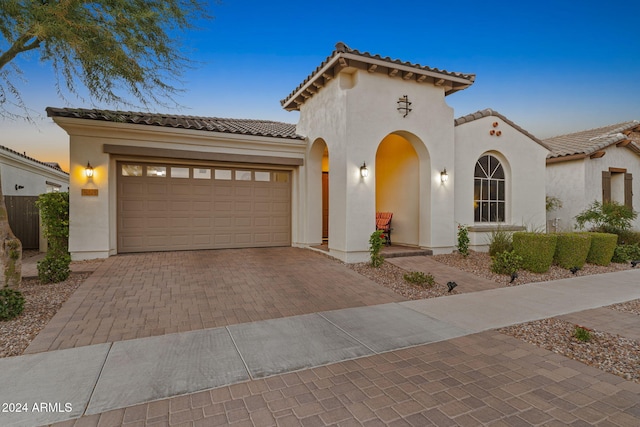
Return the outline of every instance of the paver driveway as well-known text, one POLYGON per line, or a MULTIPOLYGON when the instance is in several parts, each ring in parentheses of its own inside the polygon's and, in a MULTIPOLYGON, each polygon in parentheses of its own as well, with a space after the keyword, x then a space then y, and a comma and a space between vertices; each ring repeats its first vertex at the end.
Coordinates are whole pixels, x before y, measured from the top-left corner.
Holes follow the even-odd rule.
POLYGON ((310 250, 289 247, 276 248, 170 252, 118 255, 105 260, 92 276, 85 281, 31 344, 25 353, 30 353, 159 335, 338 309, 400 301, 402 297, 358 274, 337 262, 310 250))

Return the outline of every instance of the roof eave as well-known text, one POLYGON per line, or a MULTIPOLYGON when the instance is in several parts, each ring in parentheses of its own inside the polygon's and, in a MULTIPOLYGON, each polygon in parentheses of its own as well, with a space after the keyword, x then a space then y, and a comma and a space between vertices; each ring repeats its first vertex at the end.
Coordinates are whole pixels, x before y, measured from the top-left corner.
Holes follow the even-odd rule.
MULTIPOLYGON (((326 79, 332 69, 337 66, 341 70, 347 68, 351 65, 348 61, 355 61, 369 66, 371 72, 375 71, 376 67, 381 67, 396 70, 396 73, 411 73, 412 78, 419 82, 423 81, 427 78, 431 78, 437 86, 442 86, 446 88, 445 95, 449 95, 456 92, 470 87, 475 81, 475 75, 470 73, 468 78, 460 76, 455 76, 448 73, 429 70, 419 67, 356 54, 349 52, 344 52, 334 51, 333 56, 328 58, 326 64, 321 68, 315 71, 297 90, 281 101, 282 107, 288 111, 294 111, 299 110, 300 106, 320 88, 327 83, 319 84, 318 82, 321 78, 326 79)), ((338 73, 334 72, 331 78, 335 77, 338 73)))

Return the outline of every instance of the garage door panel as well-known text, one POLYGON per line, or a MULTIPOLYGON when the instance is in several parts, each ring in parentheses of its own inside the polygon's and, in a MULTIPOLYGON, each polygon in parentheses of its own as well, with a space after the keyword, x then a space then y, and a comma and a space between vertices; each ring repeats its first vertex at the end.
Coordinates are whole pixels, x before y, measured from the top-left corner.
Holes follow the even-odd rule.
POLYGON ((193 219, 192 217, 193 226, 199 228, 210 228, 212 223, 211 218, 207 217, 200 218, 198 217, 194 217, 193 219))
POLYGON ((271 189, 267 187, 255 187, 253 193, 255 198, 258 199, 267 199, 271 198, 271 189))
POLYGON ((193 201, 192 204, 192 210, 195 212, 207 212, 211 210, 213 205, 211 202, 201 201, 193 201))
POLYGON ((141 200, 121 200, 120 205, 122 211, 127 212, 144 212, 145 210, 144 206, 144 202, 141 200))
POLYGON ((252 218, 250 217, 236 217, 234 220, 234 225, 237 227, 251 227, 252 223, 252 218))
MULTIPOLYGON (((162 194, 163 195, 167 194, 168 190, 168 185, 165 183, 148 183, 145 190, 146 194, 153 195, 158 195, 162 194)), ((153 178, 156 179, 161 179, 159 178, 153 178)))
POLYGON ((240 245, 244 245, 252 243, 252 234, 248 233, 236 233, 235 236, 235 243, 240 245))
POLYGON ((235 211, 243 213, 244 212, 251 212, 252 208, 252 202, 250 201, 237 201, 235 204, 235 211))
POLYGON ((270 210, 270 202, 254 202, 254 212, 258 214, 268 213, 270 210))
MULTIPOLYGON (((118 177, 118 252, 131 252, 264 246, 290 246, 291 225, 290 210, 290 174, 286 172, 270 172, 258 170, 208 167, 210 168, 164 165, 147 166, 141 163, 136 166, 146 173, 118 177), (169 176, 148 176, 149 167, 166 170, 169 176), (174 169, 180 169, 179 174, 173 174, 174 169), (276 183, 274 176, 281 180, 276 183)), ((128 161, 127 165, 132 167, 137 163, 128 161)))
POLYGON ((255 243, 264 244, 264 243, 268 243, 272 242, 271 233, 267 232, 265 233, 255 233, 255 243))
POLYGON ((236 197, 241 197, 248 198, 252 196, 252 188, 250 187, 243 186, 240 186, 236 187, 234 192, 236 197))
POLYGON ((121 184, 121 188, 126 194, 131 195, 137 195, 144 194, 145 192, 145 185, 141 182, 137 182, 133 181, 135 182, 125 182, 121 184))
POLYGON ((231 217, 224 217, 216 216, 214 219, 214 226, 218 229, 222 229, 231 227, 233 224, 233 218, 231 217))
POLYGON ((202 235, 195 235, 193 238, 193 242, 195 245, 208 247, 213 244, 212 243, 212 239, 210 235, 204 235, 200 234, 202 235))
POLYGON ((267 216, 263 217, 255 217, 254 220, 254 226, 257 227, 270 227, 271 225, 271 218, 267 216))
POLYGON ((274 201, 272 205, 272 212, 277 213, 281 213, 286 214, 290 212, 290 208, 289 203, 285 202, 276 202, 274 201))
POLYGON ((234 205, 232 201, 216 201, 214 204, 214 211, 220 213, 229 213, 233 212, 233 205, 234 205))

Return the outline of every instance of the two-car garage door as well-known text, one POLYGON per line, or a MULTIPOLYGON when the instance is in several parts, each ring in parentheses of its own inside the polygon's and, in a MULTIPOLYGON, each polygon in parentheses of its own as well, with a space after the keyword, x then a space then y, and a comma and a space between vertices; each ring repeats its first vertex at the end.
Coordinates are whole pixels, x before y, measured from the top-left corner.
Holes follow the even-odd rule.
POLYGON ((152 164, 133 162, 118 162, 118 253, 133 252, 277 246, 289 246, 291 242, 291 177, 289 171, 275 171, 254 168, 188 165, 152 164))

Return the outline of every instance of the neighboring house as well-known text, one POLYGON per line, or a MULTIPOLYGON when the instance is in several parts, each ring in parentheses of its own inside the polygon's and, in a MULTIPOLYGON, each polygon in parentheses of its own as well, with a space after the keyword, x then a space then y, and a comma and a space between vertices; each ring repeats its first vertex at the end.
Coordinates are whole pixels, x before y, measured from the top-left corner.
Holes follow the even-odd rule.
POLYGON ((74 259, 101 257, 123 252, 274 246, 313 246, 328 240, 329 254, 349 263, 368 260, 368 240, 375 227, 375 211, 393 211, 393 243, 431 249, 435 254, 455 250, 458 223, 469 225, 472 248, 485 246, 488 234, 498 227, 521 228, 523 224, 544 227, 545 161, 548 151, 546 145, 495 111, 485 110, 455 120, 445 96, 472 86, 476 75, 451 72, 356 51, 339 42, 333 52, 281 103, 284 109, 300 111, 298 125, 267 121, 209 118, 98 110, 47 108, 48 115, 70 135, 71 192, 70 251, 74 259), (91 163, 93 176, 85 176, 86 164, 91 163))
MULTIPOLYGON (((640 176, 640 121, 629 121, 608 126, 555 137, 543 141, 552 149, 547 159, 547 195, 558 198, 562 204, 561 208, 547 214, 548 228, 552 231, 571 231, 575 225, 575 216, 584 210, 594 201, 615 201, 628 206, 635 210, 640 210, 640 192, 634 195, 633 186, 633 179, 640 176)), ((640 218, 634 222, 634 228, 640 229, 640 218)))
POLYGON ((0 145, 0 170, 2 185, 2 190, 7 208, 10 226, 14 234, 21 242, 24 249, 38 249, 45 251, 46 247, 40 232, 38 211, 35 206, 35 202, 40 194, 55 191, 69 191, 69 175, 61 169, 57 163, 50 163, 42 162, 0 145))

